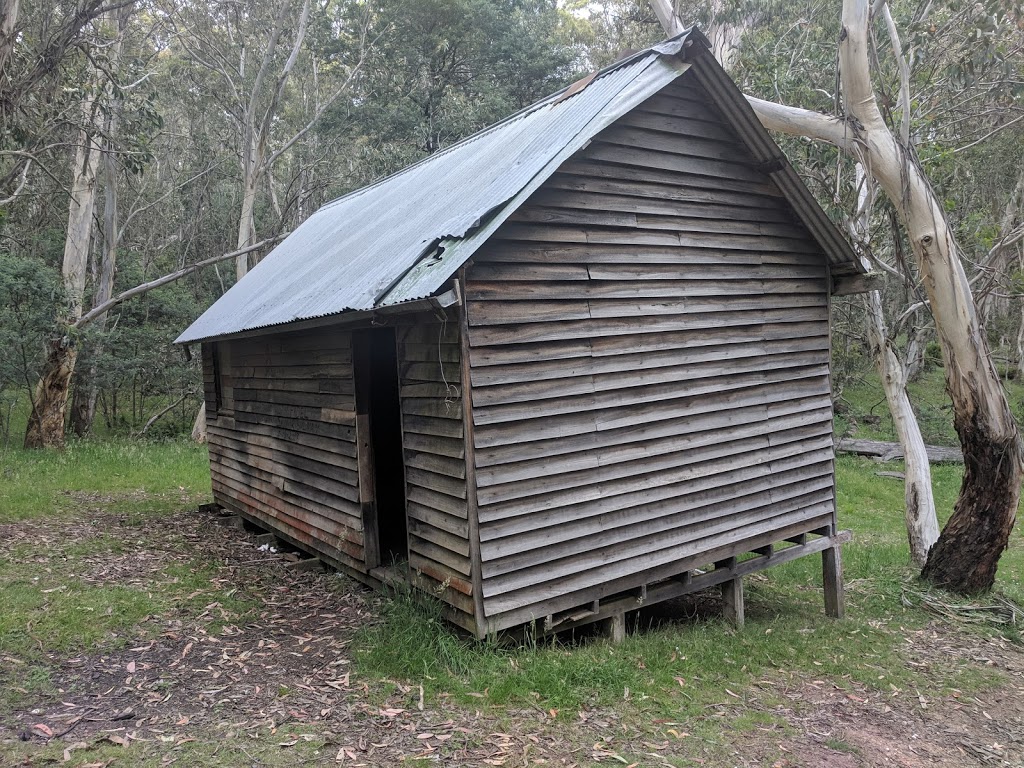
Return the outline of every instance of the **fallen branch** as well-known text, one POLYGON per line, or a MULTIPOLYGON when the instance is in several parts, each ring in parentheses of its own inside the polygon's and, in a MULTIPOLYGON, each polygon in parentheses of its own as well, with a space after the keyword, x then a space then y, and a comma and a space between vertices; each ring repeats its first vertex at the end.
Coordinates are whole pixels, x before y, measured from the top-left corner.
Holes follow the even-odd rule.
MULTIPOLYGON (((897 443, 846 438, 840 438, 835 445, 836 452, 872 457, 882 461, 891 461, 903 458, 904 454, 901 446, 897 443)), ((925 445, 929 463, 963 463, 963 455, 961 449, 941 446, 925 445)))
POLYGON ((70 327, 77 329, 88 324, 128 299, 148 292, 154 289, 175 281, 202 268, 257 250, 269 244, 274 243, 284 238, 291 233, 287 232, 271 238, 268 238, 249 246, 200 261, 169 274, 127 290, 95 307, 85 314, 70 327))
POLYGON ((138 437, 144 435, 153 424, 166 414, 186 399, 196 394, 195 390, 190 390, 175 401, 158 412, 148 420, 144 427, 137 433, 138 437))

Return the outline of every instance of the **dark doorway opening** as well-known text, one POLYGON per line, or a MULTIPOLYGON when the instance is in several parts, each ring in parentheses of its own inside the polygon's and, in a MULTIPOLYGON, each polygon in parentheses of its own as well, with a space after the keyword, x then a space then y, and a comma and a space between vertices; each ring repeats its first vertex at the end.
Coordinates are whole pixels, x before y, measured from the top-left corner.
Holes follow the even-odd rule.
POLYGON ((408 559, 403 447, 401 424, 396 336, 393 327, 353 331, 353 362, 359 450, 363 453, 359 461, 359 472, 370 476, 363 478, 360 485, 364 498, 364 531, 368 565, 372 568, 377 565, 389 566, 408 559), (371 551, 376 543, 376 552, 371 551))

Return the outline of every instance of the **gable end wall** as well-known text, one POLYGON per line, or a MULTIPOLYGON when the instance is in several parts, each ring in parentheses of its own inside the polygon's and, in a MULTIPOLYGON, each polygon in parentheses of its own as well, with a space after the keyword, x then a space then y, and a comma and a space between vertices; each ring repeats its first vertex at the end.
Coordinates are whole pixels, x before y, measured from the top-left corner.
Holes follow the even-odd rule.
POLYGON ((835 525, 827 279, 824 255, 691 77, 685 76, 598 136, 544 185, 474 258, 466 283, 484 610, 491 629, 509 627, 672 575, 751 545, 835 525))

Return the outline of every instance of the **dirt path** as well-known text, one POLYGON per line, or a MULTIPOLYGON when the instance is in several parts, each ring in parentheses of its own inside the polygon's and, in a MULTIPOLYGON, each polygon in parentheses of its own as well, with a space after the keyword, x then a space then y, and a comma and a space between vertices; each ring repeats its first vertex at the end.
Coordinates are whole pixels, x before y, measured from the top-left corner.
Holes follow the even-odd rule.
POLYGON ((66 524, 28 523, 0 526, 0 558, 22 558, 33 567, 70 568, 86 584, 169 589, 200 561, 213 571, 207 587, 177 596, 168 610, 146 617, 116 649, 71 655, 51 654, 33 662, 0 653, 0 685, 27 691, 14 708, 0 712, 0 761, 13 765, 211 765, 427 765, 577 765, 898 766, 1024 766, 1024 653, 1006 641, 968 639, 940 625, 908 637, 905 661, 922 669, 959 660, 1002 671, 1004 684, 976 698, 953 691, 932 701, 906 690, 881 693, 780 671, 706 716, 728 722, 740 709, 766 715, 765 726, 722 734, 719 744, 701 743, 678 730, 639 721, 634 714, 605 711, 585 712, 567 723, 538 708, 514 710, 457 706, 444 697, 423 702, 419 687, 362 680, 353 671, 353 637, 360 627, 375 620, 378 596, 335 574, 292 572, 279 555, 259 551, 250 535, 217 525, 210 516, 193 513, 146 522, 102 513, 102 500, 94 500, 94 511, 66 524), (25 678, 33 663, 47 667, 52 689, 27 689, 25 678), (91 554, 83 543, 114 539, 124 543, 120 551, 91 554), (69 541, 85 554, 69 555, 69 541))

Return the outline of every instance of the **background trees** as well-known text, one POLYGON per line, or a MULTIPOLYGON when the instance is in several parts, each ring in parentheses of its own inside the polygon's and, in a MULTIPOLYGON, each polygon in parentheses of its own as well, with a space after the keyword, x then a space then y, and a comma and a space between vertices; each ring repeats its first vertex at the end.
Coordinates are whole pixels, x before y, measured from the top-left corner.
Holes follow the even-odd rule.
MULTIPOLYGON (((168 344, 177 331, 231 285, 263 251, 252 246, 294 228, 323 202, 436 151, 618 56, 664 37, 656 15, 645 0, 618 0, 600 5, 549 0, 281 0, 271 3, 212 0, 132 0, 41 3, 0 3, 0 260, 0 388, 8 405, 17 393, 34 408, 11 408, 0 426, 32 421, 29 444, 59 445, 69 423, 80 436, 92 429, 135 431, 173 402, 152 430, 185 426, 199 405, 195 365, 168 344), (112 296, 170 273, 181 278, 101 313, 91 311, 112 296), (195 271, 190 266, 236 250, 234 268, 216 260, 195 271)), ((1024 373, 1024 98, 1024 16, 1012 3, 874 2, 868 25, 839 20, 839 2, 708 2, 668 7, 709 32, 745 91, 815 111, 833 146, 802 137, 782 138, 787 152, 839 223, 847 223, 887 282, 873 302, 837 300, 837 399, 871 373, 872 349, 904 392, 927 365, 968 372, 965 381, 951 377, 961 433, 983 427, 1010 452, 1015 428, 997 379, 1024 373), (942 259, 956 279, 937 286, 920 231, 904 226, 920 213, 913 191, 928 199, 930 238, 944 231, 942 259), (877 177, 883 150, 871 137, 890 135, 897 162, 880 195, 860 178, 877 177), (972 312, 963 282, 979 300, 973 331, 955 331, 972 312), (957 295, 952 319, 941 312, 950 291, 957 295), (848 55, 836 79, 838 53, 848 55)), ((781 129, 792 112, 774 114, 781 129)), ((1011 472, 1005 490, 1019 484, 1011 472)))

